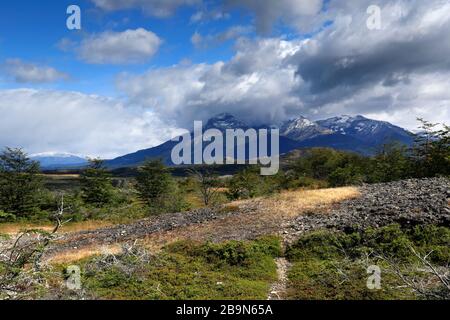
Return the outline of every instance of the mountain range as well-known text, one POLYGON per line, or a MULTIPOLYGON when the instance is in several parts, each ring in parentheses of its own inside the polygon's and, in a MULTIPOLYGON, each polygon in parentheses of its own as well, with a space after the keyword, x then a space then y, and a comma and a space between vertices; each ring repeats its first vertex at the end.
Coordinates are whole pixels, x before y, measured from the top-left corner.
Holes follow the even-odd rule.
MULTIPOLYGON (((254 127, 255 129, 276 127, 280 129, 280 153, 284 154, 296 149, 316 147, 326 147, 368 155, 374 154, 381 145, 393 142, 409 145, 413 144, 413 136, 411 132, 386 122, 369 119, 362 116, 341 116, 319 121, 312 121, 302 117, 291 119, 280 124, 254 127)), ((152 158, 161 158, 167 165, 172 165, 171 158, 171 151, 178 142, 168 141, 158 146, 142 150, 113 159, 106 162, 109 167, 114 168, 137 166, 147 159, 152 158)), ((223 113, 209 119, 203 129, 218 129, 223 132, 227 129, 247 129, 252 127, 228 113, 223 113)))
MULTIPOLYGON (((296 149, 316 147, 325 147, 354 152, 364 155, 372 155, 384 144, 395 142, 410 146, 413 142, 413 133, 387 122, 369 119, 362 116, 350 116, 344 115, 323 120, 312 121, 304 117, 300 117, 288 120, 276 125, 265 125, 254 127, 255 129, 268 128, 280 128, 280 153, 285 154, 296 149)), ((168 141, 160 145, 128 154, 106 161, 106 165, 111 168, 131 167, 136 166, 151 158, 160 158, 168 165, 172 165, 171 154, 173 148, 178 142, 168 141)), ((30 158, 39 162, 44 169, 62 169, 82 167, 88 163, 86 159, 75 155, 65 154, 46 153, 34 155, 30 158)), ((218 129, 223 132, 228 129, 241 129, 246 130, 252 127, 230 114, 222 113, 208 120, 203 130, 218 129)))

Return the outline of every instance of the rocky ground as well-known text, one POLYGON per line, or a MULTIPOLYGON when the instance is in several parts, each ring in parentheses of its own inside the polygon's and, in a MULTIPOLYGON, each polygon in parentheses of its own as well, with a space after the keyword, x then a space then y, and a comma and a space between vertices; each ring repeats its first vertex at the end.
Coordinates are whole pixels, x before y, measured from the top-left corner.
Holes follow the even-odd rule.
POLYGON ((360 197, 342 202, 339 206, 326 215, 302 215, 292 220, 286 231, 291 239, 302 233, 322 228, 334 228, 340 230, 357 230, 372 227, 376 228, 395 223, 403 225, 432 224, 446 226, 450 226, 450 179, 444 178, 434 178, 436 179, 407 180, 383 184, 365 185, 360 188, 361 193, 360 197))

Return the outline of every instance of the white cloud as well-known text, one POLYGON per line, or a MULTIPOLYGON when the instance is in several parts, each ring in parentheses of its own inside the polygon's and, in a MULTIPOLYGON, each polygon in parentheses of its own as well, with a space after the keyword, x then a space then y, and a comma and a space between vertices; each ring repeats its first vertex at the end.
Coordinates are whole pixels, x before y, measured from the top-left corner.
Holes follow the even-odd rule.
POLYGON ((0 148, 5 146, 16 147, 23 147, 29 154, 49 151, 66 152, 90 156, 112 157, 154 146, 182 132, 161 121, 151 112, 136 108, 127 108, 119 101, 93 95, 87 95, 75 92, 22 89, 0 90, 0 97, 0 148))
POLYGON ((219 45, 227 41, 236 39, 245 35, 249 34, 253 32, 253 28, 250 26, 244 26, 236 25, 229 28, 221 32, 212 34, 208 34, 204 36, 197 32, 195 32, 191 38, 191 43, 197 48, 207 48, 212 46, 219 45))
POLYGON ((3 68, 6 75, 13 78, 15 82, 24 83, 46 83, 53 82, 61 80, 65 80, 69 78, 67 74, 59 71, 51 67, 45 66, 41 66, 36 64, 25 62, 19 59, 9 59, 4 62, 3 68))
MULTIPOLYGON (((333 24, 307 39, 287 40, 277 38, 237 39, 234 56, 230 60, 207 64, 182 63, 172 67, 153 69, 141 74, 122 74, 117 80, 118 89, 125 94, 126 102, 70 92, 20 89, 0 91, 0 145, 21 146, 33 153, 51 150, 109 157, 152 146, 164 141, 179 132, 169 121, 177 121, 177 126, 189 127, 195 119, 204 120, 225 110, 251 123, 271 122, 302 115, 316 119, 343 114, 359 114, 397 124, 412 129, 416 127, 415 118, 419 116, 433 122, 450 122, 450 33, 450 3, 443 1, 379 1, 382 11, 382 31, 371 31, 366 28, 367 10, 370 0, 347 2, 330 1, 328 11, 312 15, 310 21, 321 21, 333 17, 333 24)), ((150 58, 154 53, 149 47, 141 50, 141 40, 134 45, 127 45, 122 36, 112 37, 118 41, 106 41, 106 35, 103 40, 85 50, 93 55, 92 63, 121 63, 150 58)), ((313 12, 301 7, 281 15, 278 5, 293 5, 293 1, 283 1, 278 4, 274 1, 262 7, 257 19, 265 18, 270 24, 280 19, 293 25, 305 23, 300 15, 313 12), (264 12, 274 8, 274 17, 264 12)), ((198 44, 215 34, 198 35, 198 44)), ((102 34, 91 39, 103 39, 102 34)), ((257 3, 249 0, 242 3, 257 3)))
POLYGON ((121 32, 115 32, 109 31, 93 35, 82 41, 80 45, 79 54, 81 59, 89 63, 96 64, 129 64, 145 62, 155 55, 159 48, 162 42, 158 36, 152 32, 141 28, 134 30, 128 30, 121 32))
POLYGON ((196 47, 202 46, 201 45, 203 41, 203 38, 201 34, 197 32, 196 32, 192 35, 191 39, 191 43, 196 47))
POLYGON ((96 6, 104 10, 111 11, 127 9, 138 8, 145 12, 146 14, 157 17, 161 18, 165 18, 171 16, 179 7, 184 6, 190 6, 199 4, 202 0, 92 0, 96 6))
POLYGON ((297 51, 300 43, 285 41, 278 39, 267 39, 255 42, 243 39, 238 41, 237 52, 233 59, 228 62, 218 62, 214 64, 182 65, 166 68, 151 70, 142 75, 122 75, 118 80, 118 87, 127 94, 132 103, 144 106, 156 112, 164 119, 177 119, 180 125, 185 127, 192 125, 192 120, 205 119, 223 111, 231 112, 250 122, 261 122, 273 120, 279 120, 287 116, 291 109, 301 106, 301 100, 291 92, 299 83, 300 79, 295 77, 296 67, 283 64, 285 58, 297 51))

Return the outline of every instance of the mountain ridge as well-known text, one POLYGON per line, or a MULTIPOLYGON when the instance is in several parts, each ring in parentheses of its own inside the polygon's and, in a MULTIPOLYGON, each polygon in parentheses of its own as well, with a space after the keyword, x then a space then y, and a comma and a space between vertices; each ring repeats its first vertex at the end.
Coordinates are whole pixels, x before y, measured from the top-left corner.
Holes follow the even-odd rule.
MULTIPOLYGON (((359 115, 355 116, 342 116, 316 121, 312 121, 302 116, 285 121, 275 125, 251 126, 228 113, 222 113, 207 120, 204 130, 217 129, 223 132, 228 129, 241 129, 246 130, 250 128, 258 129, 275 127, 280 129, 280 154, 284 154, 299 148, 326 147, 367 155, 374 154, 377 148, 386 143, 396 141, 410 146, 413 141, 412 134, 406 130, 386 122, 369 119, 359 115)), ((161 158, 166 164, 171 165, 170 155, 173 148, 179 142, 168 141, 156 147, 141 150, 109 160, 105 163, 110 167, 116 168, 121 167, 136 166, 150 158, 161 158)))

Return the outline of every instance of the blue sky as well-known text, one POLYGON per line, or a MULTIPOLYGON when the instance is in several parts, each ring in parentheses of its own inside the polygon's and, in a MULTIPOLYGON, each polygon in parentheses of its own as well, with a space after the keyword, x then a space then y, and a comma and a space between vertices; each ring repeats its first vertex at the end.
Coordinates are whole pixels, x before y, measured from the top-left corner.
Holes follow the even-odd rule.
MULTIPOLYGON (((76 1, 77 5, 82 9, 82 31, 66 29, 67 7, 76 2, 63 0, 45 0, 41 1, 4 1, 1 6, 0 33, 0 59, 4 60, 12 57, 41 64, 50 65, 55 68, 71 75, 70 81, 62 81, 43 86, 54 88, 70 90, 77 90, 88 93, 115 95, 114 84, 114 76, 121 72, 137 72, 148 69, 174 65, 184 60, 194 63, 213 63, 219 60, 229 60, 233 54, 233 44, 230 40, 207 49, 196 49, 191 42, 191 36, 196 32, 211 32, 218 33, 230 27, 237 25, 250 25, 251 16, 247 14, 231 14, 226 18, 198 23, 191 23, 191 17, 198 11, 198 7, 183 7, 178 9, 175 15, 169 18, 161 19, 147 15, 138 9, 131 9, 115 12, 105 12, 98 8, 90 1, 76 1), (135 65, 122 64, 118 65, 97 65, 87 64, 76 57, 76 53, 71 51, 65 52, 58 48, 58 43, 63 39, 79 41, 90 34, 108 31, 120 31, 138 28, 144 28, 153 32, 161 38, 163 43, 159 51, 150 59, 146 62, 135 65)), ((7 88, 12 88, 21 86, 11 81, 4 80, 0 87, 7 88)), ((42 87, 41 83, 36 87, 42 87)))
POLYGON ((30 153, 51 152, 64 152, 108 158, 156 145, 182 132, 182 128, 191 127, 194 120, 205 120, 219 113, 228 112, 249 123, 278 123, 284 120, 301 116, 316 120, 343 114, 356 115, 387 121, 412 130, 416 128, 418 116, 433 122, 450 122, 450 0, 411 1, 395 0, 157 0, 41 0, 5 0, 0 3, 0 137, 0 146, 22 147, 30 153), (82 30, 66 29, 67 7, 73 3, 81 8, 82 30))

